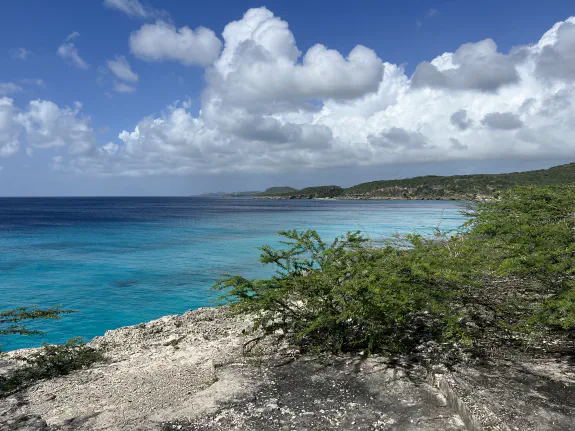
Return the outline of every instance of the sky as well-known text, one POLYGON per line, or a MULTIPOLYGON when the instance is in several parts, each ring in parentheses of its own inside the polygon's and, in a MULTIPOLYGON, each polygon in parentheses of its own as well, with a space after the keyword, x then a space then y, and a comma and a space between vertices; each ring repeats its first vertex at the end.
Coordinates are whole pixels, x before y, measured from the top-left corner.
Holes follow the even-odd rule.
POLYGON ((0 3, 0 196, 187 195, 218 191, 262 190, 269 186, 351 185, 367 181, 431 174, 441 175, 508 172, 541 168, 575 161, 575 4, 567 0, 501 2, 492 0, 285 1, 214 0, 203 3, 173 0, 58 0, 21 0, 0 3))

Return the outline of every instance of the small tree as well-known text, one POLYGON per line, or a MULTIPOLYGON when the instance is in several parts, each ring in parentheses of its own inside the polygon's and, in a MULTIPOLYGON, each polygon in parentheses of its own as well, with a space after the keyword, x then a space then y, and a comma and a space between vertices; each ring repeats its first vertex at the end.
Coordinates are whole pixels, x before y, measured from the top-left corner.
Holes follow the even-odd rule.
POLYGON ((450 249, 418 236, 408 237, 412 248, 408 250, 390 246, 375 248, 365 245, 366 240, 357 233, 350 233, 330 244, 323 242, 317 233, 311 230, 300 233, 295 231, 279 232, 288 239, 283 242, 285 249, 277 250, 267 246, 262 247, 261 261, 266 264, 273 264, 277 270, 275 275, 266 280, 250 280, 238 276, 228 277, 217 283, 215 287, 225 292, 224 296, 234 312, 255 314, 257 326, 270 333, 280 329, 305 347, 341 351, 356 350, 402 352, 410 351, 425 342, 433 340, 445 342, 463 338, 464 334, 458 323, 459 314, 457 308, 450 306, 450 299, 459 294, 458 276, 447 264, 450 249))
POLYGON ((11 335, 22 335, 26 336, 37 335, 45 335, 42 331, 34 329, 30 329, 25 326, 26 322, 37 320, 50 319, 54 319, 59 320, 62 315, 73 313, 76 311, 72 310, 65 310, 58 307, 54 307, 46 309, 42 309, 35 307, 21 307, 5 311, 0 311, 0 335, 6 336, 11 335))
POLYGON ((501 276, 515 275, 525 279, 537 281, 540 287, 540 294, 547 299, 538 304, 534 304, 535 312, 530 321, 560 326, 566 329, 575 329, 575 185, 541 187, 531 186, 519 187, 501 192, 496 199, 478 203, 469 214, 467 243, 474 251, 475 259, 481 262, 482 270, 501 276))
MULTIPOLYGON (((28 356, 16 357, 24 362, 23 366, 6 375, 0 375, 0 398, 22 389, 39 380, 68 374, 75 370, 86 368, 96 362, 104 360, 102 352, 96 349, 89 347, 79 337, 68 340, 64 345, 50 345, 44 342, 42 348, 28 356)), ((0 312, 0 336, 21 335, 28 336, 45 334, 41 331, 24 327, 25 322, 46 319, 60 319, 62 315, 74 313, 74 310, 66 310, 56 307, 45 309, 34 307, 21 307, 14 309, 0 312)))

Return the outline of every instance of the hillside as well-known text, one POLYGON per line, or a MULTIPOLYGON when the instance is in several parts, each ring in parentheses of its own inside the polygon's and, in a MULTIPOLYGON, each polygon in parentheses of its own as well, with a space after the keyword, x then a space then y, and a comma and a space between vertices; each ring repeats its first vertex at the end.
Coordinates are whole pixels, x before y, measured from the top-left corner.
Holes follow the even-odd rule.
POLYGON ((265 190, 262 194, 269 195, 274 194, 278 194, 295 192, 298 190, 297 189, 290 187, 284 186, 281 186, 277 187, 270 187, 265 190))
POLYGON ((204 193, 197 196, 201 197, 221 198, 236 197, 254 197, 263 193, 260 191, 240 191, 238 192, 230 192, 232 193, 224 192, 216 192, 204 193))
POLYGON ((405 179, 377 181, 359 184, 346 189, 336 186, 329 186, 311 187, 286 193, 264 193, 258 198, 285 199, 302 199, 325 198, 352 199, 406 199, 469 200, 492 195, 495 191, 521 185, 547 185, 575 183, 575 162, 546 169, 530 171, 499 174, 482 174, 447 176, 423 176, 405 179))

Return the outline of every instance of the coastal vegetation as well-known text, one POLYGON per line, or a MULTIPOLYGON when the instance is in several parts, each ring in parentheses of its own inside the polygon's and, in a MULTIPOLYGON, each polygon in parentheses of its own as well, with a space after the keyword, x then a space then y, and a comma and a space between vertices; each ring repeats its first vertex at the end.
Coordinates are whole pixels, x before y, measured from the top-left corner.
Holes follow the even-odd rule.
POLYGON ((25 365, 6 375, 0 376, 0 397, 5 396, 14 392, 22 389, 42 379, 48 379, 68 374, 73 371, 86 368, 97 362, 103 361, 104 357, 101 351, 88 346, 78 338, 74 338, 61 345, 51 345, 44 343, 42 348, 35 351, 29 355, 16 358, 24 361, 25 365))
POLYGON ((575 182, 575 163, 571 163, 546 169, 512 173, 445 176, 423 176, 405 179, 377 181, 364 183, 347 188, 343 188, 336 186, 326 186, 310 187, 300 190, 293 190, 286 192, 273 192, 269 191, 253 196, 272 198, 298 198, 302 199, 321 198, 360 199, 439 199, 468 200, 491 196, 498 190, 503 190, 518 186, 537 185, 541 186, 569 184, 575 182))
POLYGON ((275 267, 276 273, 268 279, 249 279, 239 276, 226 276, 214 286, 223 292, 223 298, 234 312, 255 315, 257 326, 270 333, 281 332, 304 349, 420 354, 440 358, 470 353, 485 354, 499 348, 521 347, 523 351, 571 346, 575 320, 575 185, 538 187, 526 186, 503 190, 493 199, 479 202, 465 210, 470 220, 456 232, 441 232, 438 227, 435 237, 414 234, 396 238, 382 247, 373 247, 359 232, 349 233, 328 245, 313 231, 283 231, 284 249, 262 247, 261 262, 275 267))
MULTIPOLYGON (((36 329, 31 329, 25 325, 33 321, 43 320, 47 319, 58 320, 64 315, 74 313, 74 310, 66 310, 59 307, 55 307, 44 309, 36 307, 20 307, 4 311, 0 311, 0 336, 19 335, 29 336, 36 335, 44 335, 43 331, 36 329)), ((0 352, 2 346, 0 344, 0 352)))
MULTIPOLYGON (((96 362, 103 360, 103 356, 101 352, 85 345, 80 338, 74 338, 61 345, 50 345, 43 342, 43 347, 33 352, 29 355, 18 357, 25 365, 6 375, 0 375, 0 396, 5 396, 23 388, 30 384, 39 380, 68 374, 72 371, 84 368, 96 362)), ((15 335, 27 336, 38 335, 44 335, 43 331, 24 326, 33 321, 48 319, 59 319, 64 315, 76 312, 56 307, 45 309, 34 307, 20 307, 15 309, 0 312, 0 335, 6 336, 15 335)))

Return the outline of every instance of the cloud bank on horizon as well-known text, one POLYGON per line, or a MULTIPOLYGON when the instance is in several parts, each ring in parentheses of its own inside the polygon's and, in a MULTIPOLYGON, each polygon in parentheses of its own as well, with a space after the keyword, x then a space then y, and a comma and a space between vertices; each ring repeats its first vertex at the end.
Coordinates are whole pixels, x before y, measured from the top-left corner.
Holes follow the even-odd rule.
MULTIPOLYGON (((165 13, 144 7, 136 0, 105 0, 104 5, 139 19, 158 19, 153 23, 145 23, 128 37, 130 50, 135 58, 148 62, 178 62, 188 67, 205 67, 205 81, 199 113, 191 112, 189 101, 176 101, 159 116, 146 117, 120 133, 116 142, 99 143, 89 117, 82 113, 81 103, 65 108, 47 100, 31 100, 27 106, 16 106, 9 94, 21 90, 15 83, 0 83, 0 157, 9 157, 23 150, 66 148, 66 153, 53 157, 54 169, 87 174, 133 176, 231 172, 279 172, 353 166, 365 166, 421 162, 517 158, 522 159, 572 157, 575 153, 575 32, 575 16, 557 23, 535 43, 519 46, 506 53, 499 51, 495 41, 488 39, 462 45, 454 52, 447 52, 428 62, 421 62, 409 77, 401 66, 383 61, 373 49, 360 45, 344 54, 317 43, 304 53, 299 50, 289 24, 265 8, 249 9, 242 18, 226 25, 220 39, 210 28, 175 27, 165 13)), ((116 78, 116 92, 134 92, 138 76, 124 56, 117 56, 106 64, 116 78)), ((74 42, 79 34, 73 32, 59 47, 57 54, 81 69, 89 67, 79 54, 74 42)))

